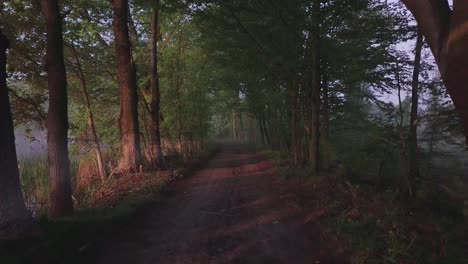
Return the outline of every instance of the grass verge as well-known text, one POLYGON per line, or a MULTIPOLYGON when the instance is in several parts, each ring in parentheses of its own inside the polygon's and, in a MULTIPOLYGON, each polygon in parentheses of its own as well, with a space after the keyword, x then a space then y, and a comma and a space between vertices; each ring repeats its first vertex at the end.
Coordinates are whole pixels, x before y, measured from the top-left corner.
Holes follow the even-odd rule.
POLYGON ((304 215, 321 215, 308 224, 324 226, 330 238, 335 238, 339 241, 338 245, 344 249, 353 264, 366 264, 381 263, 388 264, 397 263, 460 264, 468 263, 465 252, 466 244, 464 234, 463 204, 455 202, 441 192, 434 189, 430 191, 436 199, 428 195, 415 198, 411 201, 404 200, 392 189, 383 190, 374 185, 353 183, 348 180, 344 172, 337 170, 326 173, 312 174, 304 168, 290 168, 288 162, 284 160, 278 152, 261 150, 260 154, 271 160, 276 167, 281 180, 277 185, 284 197, 292 197, 304 211, 304 215))
POLYGON ((174 168, 166 173, 155 172, 141 175, 127 175, 133 178, 128 182, 126 178, 115 179, 97 193, 101 193, 99 197, 94 197, 94 203, 88 203, 86 208, 78 208, 72 216, 53 220, 43 217, 38 220, 37 225, 40 235, 15 241, 0 241, 0 263, 16 264, 31 263, 92 263, 102 246, 114 236, 116 232, 130 224, 136 219, 140 218, 163 197, 165 191, 174 180, 188 175, 199 167, 216 153, 217 149, 216 145, 209 145, 206 149, 195 156, 177 169, 180 173, 173 175, 174 168), (115 192, 117 186, 121 188, 115 192), (127 181, 130 185, 124 186, 127 181))

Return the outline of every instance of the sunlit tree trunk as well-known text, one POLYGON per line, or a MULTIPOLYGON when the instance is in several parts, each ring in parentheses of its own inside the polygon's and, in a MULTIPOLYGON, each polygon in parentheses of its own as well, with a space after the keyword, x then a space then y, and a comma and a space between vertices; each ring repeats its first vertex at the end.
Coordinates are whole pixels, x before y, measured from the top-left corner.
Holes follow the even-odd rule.
POLYGON ((82 91, 85 102, 87 114, 89 130, 90 128, 92 135, 93 147, 95 152, 97 164, 98 171, 98 175, 102 183, 104 183, 106 179, 106 175, 104 163, 101 149, 101 145, 99 139, 95 125, 94 117, 93 112, 91 106, 91 101, 89 95, 86 79, 84 74, 80 60, 76 49, 72 46, 71 48, 73 52, 78 72, 79 78, 81 82, 82 86, 82 91))
POLYGON ((121 141, 121 154, 118 167, 122 171, 132 171, 136 172, 141 164, 140 138, 139 131, 138 108, 138 100, 136 80, 136 76, 132 60, 130 41, 128 31, 127 15, 128 7, 128 0, 112 0, 112 4, 114 13, 113 20, 113 24, 116 46, 116 57, 118 69, 119 90, 120 98, 120 117, 119 121, 121 141))
POLYGON ((6 51, 9 45, 9 42, 0 30, 0 128, 0 167, 2 171, 0 174, 0 239, 5 238, 14 237, 25 229, 32 221, 31 217, 25 206, 22 193, 19 175, 17 158, 15 146, 14 129, 12 117, 8 95, 8 91, 6 81, 6 51))
POLYGON ((154 168, 159 168, 164 167, 163 162, 163 157, 161 144, 160 131, 160 89, 159 84, 158 61, 158 50, 159 28, 159 16, 160 2, 161 1, 157 0, 153 9, 151 29, 151 89, 152 93, 151 106, 151 116, 152 118, 150 140, 151 144, 152 164, 154 168))
POLYGON ((58 217, 71 214, 73 209, 70 173, 70 164, 68 152, 68 120, 67 97, 67 85, 63 51, 62 20, 57 0, 41 0, 42 11, 46 19, 47 35, 47 51, 46 60, 49 95, 49 106, 47 120, 47 134, 49 169, 50 201, 49 213, 51 217, 58 217))
POLYGON ((423 39, 422 35, 420 31, 418 31, 416 44, 415 51, 415 56, 413 72, 412 83, 412 96, 411 103, 410 126, 409 137, 408 141, 409 149, 409 180, 413 182, 417 178, 419 177, 418 144, 417 142, 418 138, 417 136, 418 114, 418 109, 419 87, 419 79, 421 59, 421 53, 423 45, 423 39))

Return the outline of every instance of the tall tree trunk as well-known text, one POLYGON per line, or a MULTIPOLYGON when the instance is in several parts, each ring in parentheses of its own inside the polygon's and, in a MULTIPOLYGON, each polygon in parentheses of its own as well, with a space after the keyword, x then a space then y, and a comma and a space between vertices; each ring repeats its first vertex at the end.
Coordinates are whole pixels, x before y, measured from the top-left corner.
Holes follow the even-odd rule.
POLYGON ((152 93, 151 106, 151 116, 152 118, 150 139, 151 143, 152 164, 154 168, 160 168, 164 167, 163 162, 163 157, 161 144, 160 127, 160 88, 159 84, 158 61, 158 50, 159 28, 159 17, 160 1, 156 0, 155 6, 153 8, 152 20, 151 29, 151 89, 152 93))
POLYGON ((92 135, 93 147, 95 152, 97 164, 98 172, 98 176, 103 184, 106 180, 106 175, 102 153, 99 139, 95 125, 94 117, 92 109, 86 80, 78 54, 75 47, 71 46, 74 55, 76 66, 77 64, 79 78, 81 82, 82 86, 82 91, 85 102, 87 112, 88 122, 88 126, 91 131, 92 135))
POLYGON ((0 30, 0 128, 0 167, 2 171, 0 174, 0 239, 14 237, 22 232, 32 221, 31 217, 25 206, 22 193, 19 175, 17 158, 15 146, 14 128, 8 95, 8 91, 6 81, 6 51, 9 46, 9 42, 0 30))
POLYGON ((323 120, 321 136, 322 140, 322 161, 321 165, 323 169, 328 170, 330 166, 330 158, 329 135, 329 118, 330 120, 329 111, 329 95, 328 76, 325 68, 322 73, 322 93, 323 101, 322 110, 323 120))
POLYGON ((242 112, 240 112, 237 114, 238 118, 238 131, 239 139, 242 143, 244 140, 243 125, 242 112))
POLYGON ((423 38, 422 33, 418 30, 416 45, 415 50, 415 56, 413 72, 412 81, 412 96, 411 107, 409 137, 408 141, 409 147, 409 180, 412 182, 419 177, 418 147, 417 140, 418 111, 419 85, 419 79, 421 59, 421 53, 423 45, 423 38))
POLYGON ((258 127, 260 131, 259 136, 260 136, 260 140, 262 145, 266 145, 265 137, 263 127, 262 121, 260 117, 258 117, 258 127))
POLYGON ((66 72, 64 63, 62 25, 62 19, 57 0, 41 0, 42 11, 46 19, 47 35, 47 53, 46 60, 49 94, 49 106, 47 120, 47 133, 48 151, 49 169, 50 203, 49 212, 51 217, 58 217, 71 214, 73 212, 73 208, 70 173, 70 164, 68 152, 68 121, 66 72))
POLYGON ((132 59, 131 46, 128 31, 127 13, 128 9, 128 0, 112 0, 112 4, 114 13, 113 20, 113 24, 116 46, 116 57, 118 69, 119 90, 120 98, 120 119, 119 119, 121 143, 121 155, 118 166, 120 171, 132 171, 137 172, 141 161, 140 137, 139 132, 138 107, 138 98, 136 80, 136 76, 132 59))
POLYGON ((249 142, 255 144, 256 142, 255 137, 254 122, 254 118, 252 114, 250 113, 248 113, 247 118, 248 118, 248 122, 249 138, 249 142))
MULTIPOLYGON (((407 138, 405 137, 404 124, 404 112, 402 104, 401 94, 402 88, 402 81, 400 75, 401 68, 397 62, 397 67, 395 70, 395 78, 397 82, 398 107, 399 117, 396 118, 399 132, 401 148, 402 158, 403 164, 404 169, 409 168, 408 161, 408 153, 407 138)), ((409 169, 403 172, 402 177, 402 183, 400 187, 403 193, 407 195, 407 197, 412 198, 413 196, 413 190, 412 183, 409 177, 409 169)))
POLYGON ((268 130, 266 125, 265 116, 263 112, 262 113, 261 111, 259 120, 261 131, 262 129, 262 140, 264 140, 267 146, 271 146, 271 142, 270 137, 268 133, 268 130))
POLYGON ((319 33, 320 27, 320 3, 316 0, 313 4, 312 16, 313 14, 313 28, 311 33, 312 37, 311 41, 312 47, 312 74, 311 97, 312 112, 311 121, 310 141, 309 150, 309 164, 312 171, 318 172, 320 168, 319 143, 320 135, 319 136, 320 126, 320 92, 321 88, 320 81, 320 37, 319 33))
POLYGON ((181 74, 182 46, 182 32, 179 32, 178 41, 178 47, 177 68, 177 76, 175 88, 176 88, 177 106, 177 121, 178 123, 177 128, 178 150, 181 155, 186 159, 183 147, 182 136, 182 128, 183 130, 182 123, 182 113, 181 88, 182 83, 181 78, 181 74))
POLYGON ((297 166, 299 162, 299 152, 298 131, 298 127, 297 102, 297 86, 296 86, 294 81, 293 81, 288 85, 289 90, 291 114, 291 121, 290 119, 291 125, 291 149, 290 151, 292 156, 292 160, 293 166, 297 166))
POLYGON ((237 136, 236 131, 237 131, 236 126, 236 115, 234 111, 232 114, 232 131, 233 139, 236 140, 237 140, 237 136))

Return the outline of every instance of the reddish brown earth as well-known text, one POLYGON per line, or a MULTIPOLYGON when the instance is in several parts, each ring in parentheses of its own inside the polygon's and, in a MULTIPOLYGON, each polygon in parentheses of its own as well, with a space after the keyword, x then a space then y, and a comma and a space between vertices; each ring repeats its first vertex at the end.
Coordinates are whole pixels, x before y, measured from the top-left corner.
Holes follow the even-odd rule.
POLYGON ((160 264, 201 263, 348 263, 338 246, 322 229, 314 219, 322 210, 308 211, 285 196, 294 194, 286 193, 272 166, 260 156, 251 152, 244 146, 226 143, 221 145, 220 152, 201 169, 192 176, 177 183, 159 205, 144 217, 115 236, 114 242, 110 242, 99 259, 98 263, 155 263, 160 264))

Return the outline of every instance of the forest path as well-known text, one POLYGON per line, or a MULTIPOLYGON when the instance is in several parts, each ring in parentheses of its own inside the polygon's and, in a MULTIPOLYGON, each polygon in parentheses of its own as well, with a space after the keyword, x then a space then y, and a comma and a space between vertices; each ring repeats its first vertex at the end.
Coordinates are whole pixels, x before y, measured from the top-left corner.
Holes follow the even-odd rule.
POLYGON ((297 207, 286 204, 274 187, 275 172, 271 165, 260 156, 251 152, 244 146, 233 143, 221 143, 220 152, 201 169, 190 177, 177 183, 168 195, 143 219, 137 219, 137 223, 117 234, 113 242, 109 243, 97 263, 153 263, 157 264, 222 263, 347 263, 342 257, 337 256, 332 246, 323 244, 324 235, 318 226, 305 225, 302 211, 297 207))

